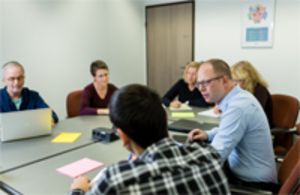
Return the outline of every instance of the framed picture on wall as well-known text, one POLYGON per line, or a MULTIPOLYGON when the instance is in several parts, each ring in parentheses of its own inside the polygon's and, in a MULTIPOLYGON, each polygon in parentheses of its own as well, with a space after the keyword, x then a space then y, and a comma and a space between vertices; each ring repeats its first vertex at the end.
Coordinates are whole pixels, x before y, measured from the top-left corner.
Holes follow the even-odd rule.
POLYGON ((275 5, 275 0, 250 0, 252 1, 247 1, 243 3, 242 10, 242 37, 241 46, 246 48, 249 47, 273 47, 273 36, 275 5))

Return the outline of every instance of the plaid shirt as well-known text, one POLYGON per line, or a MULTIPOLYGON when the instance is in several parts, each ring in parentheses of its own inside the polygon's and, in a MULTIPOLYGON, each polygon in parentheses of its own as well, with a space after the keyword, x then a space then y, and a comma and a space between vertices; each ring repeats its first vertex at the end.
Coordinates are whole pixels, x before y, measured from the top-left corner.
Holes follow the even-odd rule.
POLYGON ((227 180, 223 172, 220 158, 217 152, 209 145, 194 143, 183 145, 168 138, 166 138, 150 146, 134 161, 123 161, 108 167, 100 179, 96 181, 90 193, 93 194, 170 194, 174 195, 185 194, 230 194, 227 180))

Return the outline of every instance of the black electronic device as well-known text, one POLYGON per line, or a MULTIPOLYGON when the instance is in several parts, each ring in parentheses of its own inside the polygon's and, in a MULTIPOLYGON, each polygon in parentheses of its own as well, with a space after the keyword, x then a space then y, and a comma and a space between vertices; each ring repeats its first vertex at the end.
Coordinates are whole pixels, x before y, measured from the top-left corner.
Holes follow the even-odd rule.
POLYGON ((168 125, 168 129, 171 131, 181 132, 184 133, 188 133, 193 129, 199 128, 205 130, 209 130, 217 126, 217 124, 209 123, 200 123, 200 122, 183 119, 182 119, 175 121, 168 125))
POLYGON ((172 138, 178 142, 183 143, 189 142, 188 141, 188 139, 187 134, 181 135, 183 134, 174 134, 173 133, 172 138))
POLYGON ((112 128, 98 127, 100 128, 96 128, 92 130, 92 139, 95 141, 99 141, 107 143, 114 141, 120 138, 118 136, 116 131, 112 128))

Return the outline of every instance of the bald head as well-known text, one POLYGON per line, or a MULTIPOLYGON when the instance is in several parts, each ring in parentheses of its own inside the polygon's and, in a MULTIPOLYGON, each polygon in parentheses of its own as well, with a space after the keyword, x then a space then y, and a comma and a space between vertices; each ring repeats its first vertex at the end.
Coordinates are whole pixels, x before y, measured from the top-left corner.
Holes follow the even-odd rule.
POLYGON ((22 95, 21 94, 24 84, 24 82, 25 74, 23 66, 19 63, 15 61, 12 61, 5 63, 2 68, 3 83, 5 84, 7 92, 12 99, 18 98, 22 95))
POLYGON ((25 72, 25 71, 23 67, 19 62, 15 61, 10 61, 6 63, 2 66, 2 75, 4 79, 5 75, 5 74, 7 70, 13 67, 18 67, 22 72, 24 76, 25 72))
POLYGON ((215 74, 218 75, 222 75, 226 76, 230 79, 232 78, 231 74, 231 70, 228 64, 224 61, 220 59, 211 59, 206 61, 203 63, 207 63, 211 65, 215 74))

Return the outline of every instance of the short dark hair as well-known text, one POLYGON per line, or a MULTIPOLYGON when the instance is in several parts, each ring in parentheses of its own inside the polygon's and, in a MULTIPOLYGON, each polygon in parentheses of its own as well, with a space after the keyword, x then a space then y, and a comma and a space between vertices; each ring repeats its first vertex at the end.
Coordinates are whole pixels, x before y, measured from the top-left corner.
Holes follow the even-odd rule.
POLYGON ((90 72, 92 76, 95 76, 96 74, 96 72, 98 69, 102 69, 109 70, 107 65, 104 61, 100 60, 95 60, 97 61, 92 62, 90 66, 90 72))
POLYGON ((230 79, 232 79, 230 66, 224 61, 220 59, 211 59, 206 61, 203 63, 208 63, 212 65, 214 72, 218 75, 225 75, 230 79))
POLYGON ((110 101, 109 106, 110 112, 109 116, 111 121, 115 127, 119 128, 129 137, 137 144, 144 149, 151 145, 168 136, 167 125, 167 116, 165 111, 162 106, 160 98, 158 94, 152 90, 144 86, 137 84, 132 84, 121 88, 115 92, 110 101))

